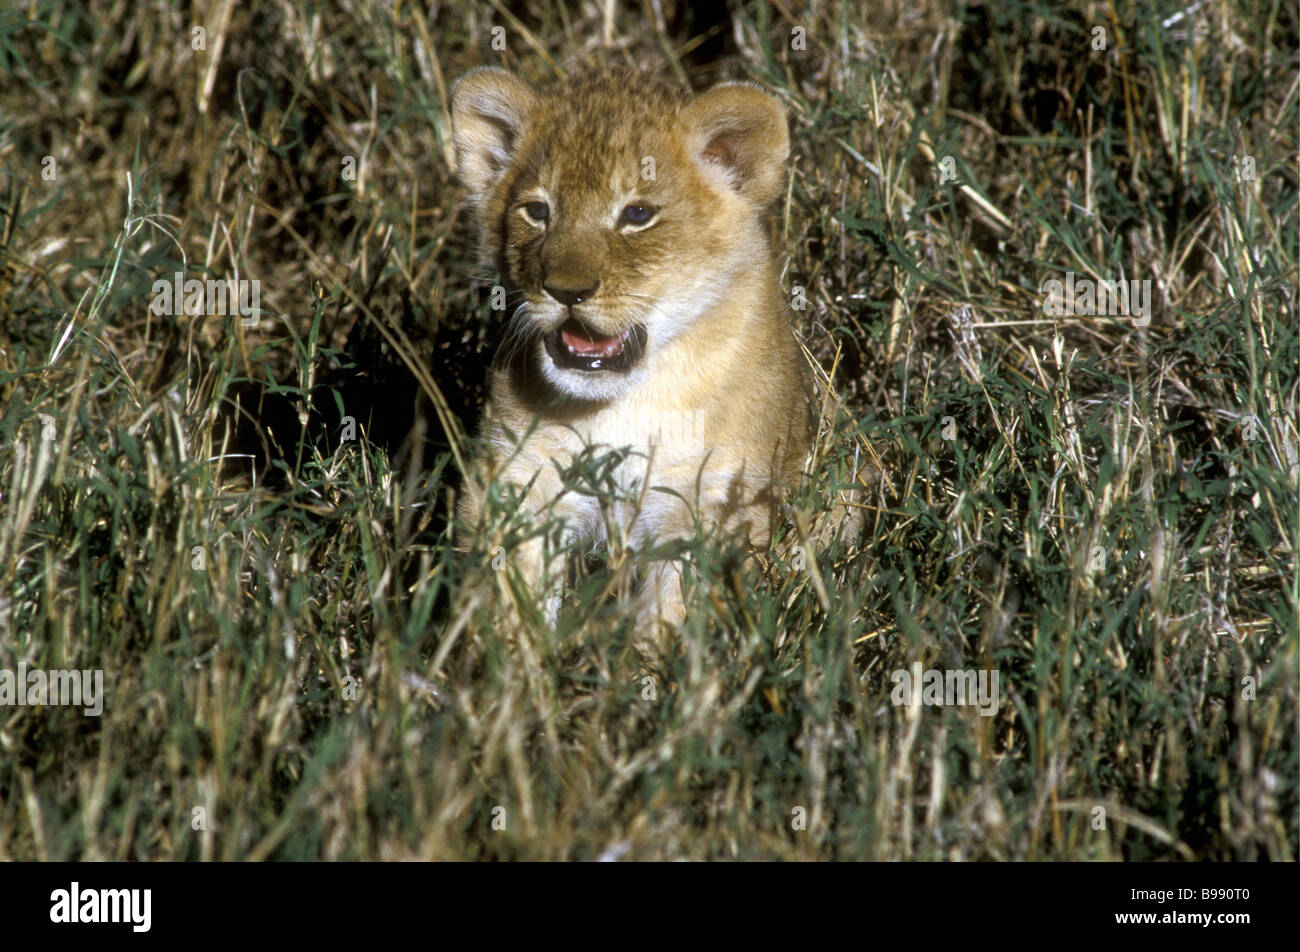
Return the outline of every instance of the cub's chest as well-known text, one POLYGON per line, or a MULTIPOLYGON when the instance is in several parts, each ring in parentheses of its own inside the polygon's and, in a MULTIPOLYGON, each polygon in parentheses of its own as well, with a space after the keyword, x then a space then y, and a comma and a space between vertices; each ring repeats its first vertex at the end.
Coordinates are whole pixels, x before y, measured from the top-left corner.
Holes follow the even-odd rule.
POLYGON ((534 480, 534 491, 572 518, 575 535, 590 537, 602 534, 602 507, 595 493, 612 488, 618 501, 604 510, 637 536, 665 528, 671 523, 690 524, 689 507, 706 506, 732 483, 741 467, 734 451, 705 437, 708 429, 702 416, 694 411, 605 411, 571 422, 542 421, 518 448, 501 433, 497 449, 507 454, 506 475, 511 481, 522 485, 534 480), (567 471, 567 480, 558 471, 567 471))
POLYGON ((643 411, 600 411, 589 417, 564 423, 548 421, 541 424, 528 440, 527 455, 534 460, 547 457, 565 467, 581 456, 594 461, 604 459, 599 468, 611 473, 621 489, 638 490, 647 476, 657 479, 670 479, 674 487, 683 479, 693 481, 702 470, 709 472, 724 463, 729 454, 706 439, 706 429, 701 415, 693 411, 643 411), (615 452, 622 456, 619 462, 608 457, 615 452))

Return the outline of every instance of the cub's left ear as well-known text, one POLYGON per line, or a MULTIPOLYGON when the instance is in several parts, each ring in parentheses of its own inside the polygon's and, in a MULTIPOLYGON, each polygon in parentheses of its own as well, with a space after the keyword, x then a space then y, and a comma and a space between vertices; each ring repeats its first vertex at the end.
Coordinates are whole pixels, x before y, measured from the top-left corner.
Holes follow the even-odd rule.
POLYGON ((453 86, 451 114, 458 175, 468 190, 472 203, 481 204, 489 190, 506 170, 512 160, 530 112, 538 101, 533 89, 509 72, 498 68, 485 67, 471 70, 453 86))
POLYGON ((725 83, 704 92, 685 107, 684 116, 692 149, 703 164, 723 169, 735 191, 756 205, 764 206, 781 193, 789 147, 787 122, 782 105, 777 98, 755 86, 741 83, 725 83))

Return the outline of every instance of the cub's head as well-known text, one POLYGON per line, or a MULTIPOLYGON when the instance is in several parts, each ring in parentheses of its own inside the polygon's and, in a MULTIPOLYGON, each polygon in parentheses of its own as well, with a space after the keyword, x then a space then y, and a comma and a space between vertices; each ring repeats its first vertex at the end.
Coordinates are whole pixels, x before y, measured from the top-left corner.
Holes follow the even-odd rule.
POLYGON ((721 300, 737 277, 769 266, 760 220, 764 207, 781 192, 788 149, 787 119, 777 98, 747 84, 722 84, 695 97, 671 84, 628 70, 588 73, 540 93, 504 69, 484 68, 468 73, 453 88, 452 119, 457 166, 478 226, 482 262, 497 267, 520 306, 512 317, 514 341, 559 393, 587 400, 608 401, 629 389, 654 361, 657 352, 721 300))

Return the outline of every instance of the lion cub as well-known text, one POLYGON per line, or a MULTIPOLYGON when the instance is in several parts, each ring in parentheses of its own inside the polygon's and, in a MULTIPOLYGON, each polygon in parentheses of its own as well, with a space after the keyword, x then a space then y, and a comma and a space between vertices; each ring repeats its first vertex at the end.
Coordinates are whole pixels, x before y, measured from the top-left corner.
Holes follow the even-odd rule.
MULTIPOLYGON (((800 475, 809 442, 810 416, 806 370, 765 235, 763 210, 782 192, 788 148, 787 122, 778 99, 752 85, 727 83, 696 96, 664 81, 628 70, 584 74, 542 93, 500 68, 472 70, 454 87, 452 113, 455 156, 479 235, 482 264, 496 267, 517 306, 491 373, 479 472, 468 477, 458 516, 467 529, 478 525, 488 483, 517 487, 530 518, 562 520, 568 546, 594 545, 615 532, 642 554, 654 544, 694 535, 697 517, 710 533, 744 532, 755 547, 767 545, 783 488, 800 475), (578 455, 631 448, 613 470, 620 501, 605 507, 562 474, 578 455)), ((642 564, 638 634, 656 636, 660 646, 685 616, 677 563, 666 560, 642 564)), ((555 619, 565 551, 550 552, 539 535, 518 552, 518 566, 555 619)))

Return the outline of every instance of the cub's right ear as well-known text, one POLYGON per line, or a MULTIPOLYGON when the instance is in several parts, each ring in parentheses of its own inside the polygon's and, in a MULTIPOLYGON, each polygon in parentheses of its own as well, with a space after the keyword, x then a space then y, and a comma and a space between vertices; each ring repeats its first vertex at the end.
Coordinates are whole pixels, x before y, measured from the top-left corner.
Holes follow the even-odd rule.
POLYGON ((537 101, 537 96, 531 87, 507 71, 492 67, 483 67, 466 73, 453 87, 451 115, 458 176, 471 193, 471 200, 478 204, 508 166, 529 113, 537 101))
POLYGON ((697 157, 706 166, 720 170, 735 190, 759 207, 765 206, 781 192, 789 149, 788 127, 783 107, 776 97, 756 86, 746 83, 723 83, 699 95, 687 106, 684 114, 697 157))

